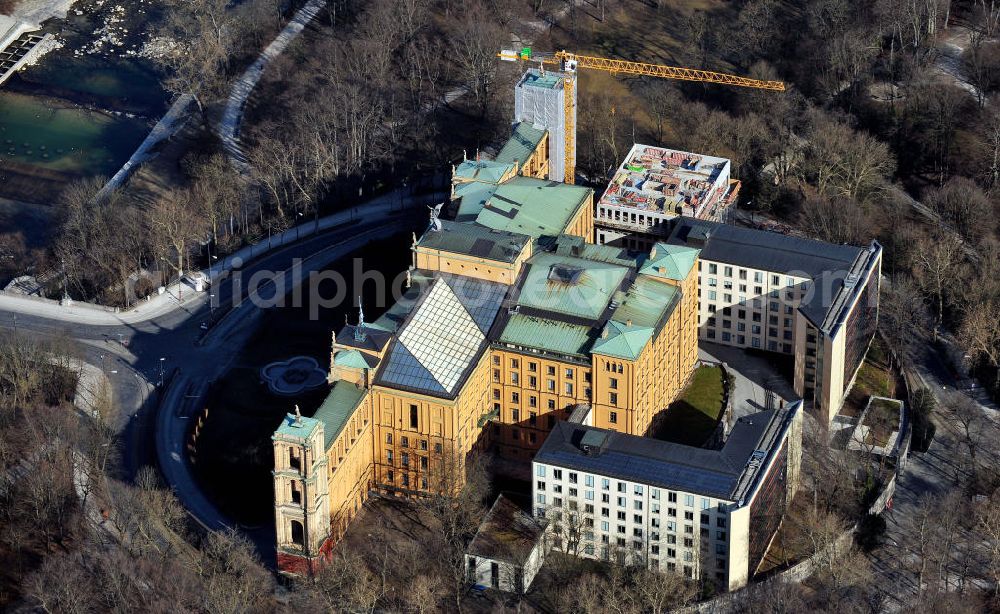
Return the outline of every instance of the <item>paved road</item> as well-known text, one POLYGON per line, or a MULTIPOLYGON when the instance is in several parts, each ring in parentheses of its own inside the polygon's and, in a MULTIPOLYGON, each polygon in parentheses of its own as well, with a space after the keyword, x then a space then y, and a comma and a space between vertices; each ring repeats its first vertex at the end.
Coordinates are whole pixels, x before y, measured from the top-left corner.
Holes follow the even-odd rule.
MULTIPOLYGON (((203 295, 160 316, 134 323, 113 325, 78 324, 36 313, 16 313, 17 331, 49 336, 62 336, 79 339, 84 361, 106 371, 119 411, 115 424, 123 425, 123 477, 131 478, 141 466, 155 463, 158 449, 165 478, 194 517, 209 529, 233 526, 199 490, 182 451, 187 430, 186 413, 198 405, 198 396, 207 390, 207 384, 225 371, 253 331, 258 311, 252 301, 243 300, 219 325, 225 334, 211 332, 200 345, 200 323, 211 315, 211 309, 203 295), (157 387, 162 373, 165 378, 176 371, 172 385, 165 391, 163 404, 157 403, 157 387)), ((287 271, 297 259, 301 260, 303 274, 318 270, 371 240, 396 234, 402 223, 424 213, 422 206, 401 212, 388 212, 276 250, 241 268, 243 281, 257 272, 287 271)), ((232 275, 217 280, 215 292, 224 304, 238 296, 245 299, 253 289, 234 284, 232 275)), ((273 536, 270 527, 250 533, 266 558, 273 549, 273 536)), ((15 313, 0 308, 0 326, 13 329, 15 313)), ((274 292, 273 285, 261 285, 265 298, 274 292)))
MULTIPOLYGON (((883 514, 887 524, 885 539, 869 556, 876 574, 876 584, 887 598, 886 609, 893 611, 913 605, 918 592, 916 575, 912 570, 916 559, 914 523, 920 504, 960 491, 962 481, 966 478, 966 470, 958 461, 959 437, 954 425, 945 420, 938 411, 936 432, 927 453, 912 452, 898 483, 891 510, 883 514)), ((958 382, 929 342, 917 348, 911 358, 914 370, 941 403, 947 394, 955 390, 958 382)), ((993 408, 979 404, 986 417, 996 420, 996 412, 993 408)))

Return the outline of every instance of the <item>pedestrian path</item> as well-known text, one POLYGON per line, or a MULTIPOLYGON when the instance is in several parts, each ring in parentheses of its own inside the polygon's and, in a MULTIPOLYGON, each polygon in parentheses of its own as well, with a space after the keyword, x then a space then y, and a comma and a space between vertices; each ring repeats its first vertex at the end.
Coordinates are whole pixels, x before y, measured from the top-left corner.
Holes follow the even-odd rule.
MULTIPOLYGON (((100 326, 116 326, 140 323, 160 317, 179 309, 200 307, 208 298, 205 292, 194 292, 189 283, 173 283, 162 293, 139 302, 129 310, 119 311, 103 306, 80 302, 64 303, 57 300, 0 292, 0 312, 22 313, 53 320, 100 326)), ((245 247, 221 259, 209 268, 198 272, 208 279, 215 279, 223 273, 239 267, 274 250, 293 244, 301 239, 327 231, 345 227, 363 220, 367 224, 381 219, 388 220, 405 210, 422 204, 437 202, 444 197, 443 193, 415 196, 405 195, 406 188, 400 188, 368 202, 292 228, 245 247)))
POLYGON ((243 74, 233 86, 218 128, 218 134, 231 161, 241 174, 246 175, 250 170, 239 140, 239 135, 243 113, 249 97, 269 63, 281 55, 288 46, 316 16, 325 4, 326 0, 310 0, 291 20, 272 42, 264 49, 255 61, 243 74))

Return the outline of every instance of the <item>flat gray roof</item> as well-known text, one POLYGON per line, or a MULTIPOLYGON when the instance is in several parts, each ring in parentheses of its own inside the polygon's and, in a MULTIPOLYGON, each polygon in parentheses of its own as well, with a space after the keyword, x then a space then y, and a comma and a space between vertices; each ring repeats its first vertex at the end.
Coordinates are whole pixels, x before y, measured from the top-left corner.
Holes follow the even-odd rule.
POLYGON ((858 284, 876 262, 882 248, 875 240, 867 247, 833 244, 821 241, 789 236, 778 233, 683 217, 676 221, 668 240, 672 244, 700 247, 700 259, 811 279, 815 284, 798 309, 818 328, 828 333, 833 332, 849 300, 864 284, 858 284))
POLYGON ((769 457, 780 445, 784 438, 776 435, 798 410, 799 402, 781 409, 763 411, 738 419, 722 449, 714 450, 695 447, 560 421, 556 425, 535 457, 534 461, 674 490, 698 494, 731 501, 742 500, 748 482, 754 481, 757 475, 746 475, 762 466, 760 459, 769 457))

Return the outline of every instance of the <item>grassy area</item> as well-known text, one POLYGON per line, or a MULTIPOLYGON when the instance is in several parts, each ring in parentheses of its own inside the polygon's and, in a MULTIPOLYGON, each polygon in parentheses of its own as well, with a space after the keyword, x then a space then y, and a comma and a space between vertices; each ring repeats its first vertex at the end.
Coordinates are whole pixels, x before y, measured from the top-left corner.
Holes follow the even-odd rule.
POLYGON ((859 416, 871 396, 894 397, 896 388, 891 370, 886 366, 873 361, 870 356, 862 365, 858 373, 853 387, 840 413, 846 416, 854 417, 859 416))
POLYGON ((702 446, 714 430, 723 410, 723 390, 722 369, 718 367, 702 366, 695 371, 691 382, 681 398, 670 405, 660 418, 653 436, 660 439, 693 446, 702 446))

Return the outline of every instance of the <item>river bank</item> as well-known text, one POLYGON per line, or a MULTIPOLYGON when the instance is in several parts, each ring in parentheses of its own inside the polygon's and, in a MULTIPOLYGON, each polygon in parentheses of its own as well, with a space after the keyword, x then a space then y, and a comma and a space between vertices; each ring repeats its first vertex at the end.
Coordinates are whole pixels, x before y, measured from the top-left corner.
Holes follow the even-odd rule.
POLYGON ((38 64, 14 75, 0 91, 0 197, 21 201, 47 204, 55 201, 66 184, 80 177, 111 176, 126 162, 167 108, 168 97, 159 85, 159 76, 154 61, 142 55, 161 6, 150 0, 117 3, 110 0, 25 0, 34 11, 62 9, 59 15, 42 23, 42 32, 53 35, 62 46, 46 54, 38 64))

